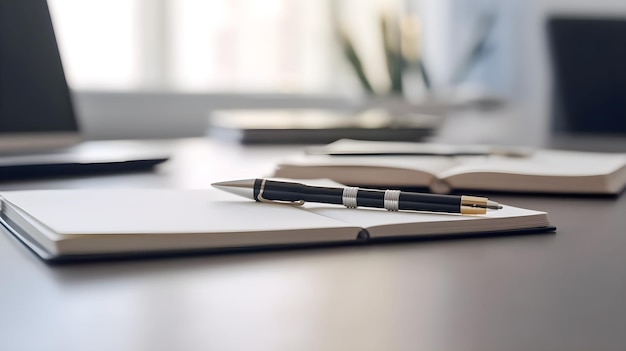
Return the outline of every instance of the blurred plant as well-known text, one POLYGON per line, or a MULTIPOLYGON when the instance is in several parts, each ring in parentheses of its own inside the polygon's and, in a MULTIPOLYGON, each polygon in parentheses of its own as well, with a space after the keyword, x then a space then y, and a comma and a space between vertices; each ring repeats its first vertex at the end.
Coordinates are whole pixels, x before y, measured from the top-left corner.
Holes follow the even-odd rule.
POLYGON ((430 90, 430 80, 422 55, 422 29, 420 19, 415 15, 404 15, 400 22, 401 51, 404 62, 404 70, 418 70, 425 88, 430 90))
MULTIPOLYGON (((403 75, 408 70, 414 70, 418 72, 426 89, 431 89, 431 80, 421 51, 422 45, 420 18, 414 15, 406 15, 395 17, 383 14, 380 18, 380 28, 382 39, 382 44, 390 86, 388 93, 395 94, 404 94, 403 75)), ((496 20, 495 13, 486 13, 478 22, 479 29, 475 40, 467 52, 467 56, 461 60, 459 65, 454 71, 452 84, 458 84, 465 79, 471 70, 484 55, 490 51, 487 42, 496 20)), ((375 93, 363 67, 363 62, 356 51, 352 40, 344 30, 339 35, 343 52, 365 91, 370 94, 375 93)))
POLYGON ((358 56, 351 41, 346 33, 342 32, 339 36, 340 42, 345 56, 353 69, 359 80, 364 90, 368 93, 374 93, 371 85, 364 71, 361 61, 358 56))
POLYGON ((391 24, 392 21, 389 16, 383 15, 380 20, 380 28, 382 36, 388 76, 389 76, 390 86, 390 92, 392 93, 401 94, 403 91, 402 76, 406 66, 407 66, 407 58, 402 55, 401 49, 402 43, 400 29, 398 26, 391 24))
POLYGON ((460 65, 454 73, 451 83, 456 85, 466 79, 471 70, 477 62, 481 60, 490 50, 488 43, 489 34, 491 33, 496 21, 496 17, 495 12, 486 12, 477 22, 478 29, 474 41, 467 52, 467 56, 462 60, 460 65))

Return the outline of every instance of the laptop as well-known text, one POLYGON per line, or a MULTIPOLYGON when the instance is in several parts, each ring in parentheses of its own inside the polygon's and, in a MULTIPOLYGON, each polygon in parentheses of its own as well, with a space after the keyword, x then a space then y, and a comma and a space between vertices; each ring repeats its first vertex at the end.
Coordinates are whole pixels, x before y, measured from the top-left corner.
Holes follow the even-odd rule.
POLYGON ((48 6, 46 0, 1 0, 0 5, 0 179, 19 177, 79 174, 149 169, 169 158, 164 150, 153 150, 149 147, 138 147, 137 143, 119 142, 82 142, 79 123, 73 107, 71 94, 65 77, 48 6))

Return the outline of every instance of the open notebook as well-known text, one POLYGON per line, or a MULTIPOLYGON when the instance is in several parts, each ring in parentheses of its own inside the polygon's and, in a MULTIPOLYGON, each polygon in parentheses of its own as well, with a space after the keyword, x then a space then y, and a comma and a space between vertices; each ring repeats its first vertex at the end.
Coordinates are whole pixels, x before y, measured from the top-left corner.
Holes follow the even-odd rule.
POLYGON ((434 193, 446 193, 457 190, 582 194, 620 194, 626 184, 626 154, 579 152, 552 150, 534 150, 495 148, 476 146, 467 147, 412 143, 342 140, 314 150, 318 153, 303 155, 279 164, 273 176, 282 178, 305 179, 316 179, 325 178, 347 185, 367 187, 404 188, 427 188, 434 193))
POLYGON ((148 189, 118 190, 44 190, 0 192, 1 205, 0 220, 10 231, 44 259, 83 259, 93 257, 166 253, 234 248, 269 247, 290 245, 361 242, 390 238, 417 237, 435 237, 553 231, 545 212, 509 207, 481 216, 408 212, 391 212, 373 209, 347 209, 341 206, 312 204, 300 208, 287 205, 259 203, 216 190, 178 190, 148 189))

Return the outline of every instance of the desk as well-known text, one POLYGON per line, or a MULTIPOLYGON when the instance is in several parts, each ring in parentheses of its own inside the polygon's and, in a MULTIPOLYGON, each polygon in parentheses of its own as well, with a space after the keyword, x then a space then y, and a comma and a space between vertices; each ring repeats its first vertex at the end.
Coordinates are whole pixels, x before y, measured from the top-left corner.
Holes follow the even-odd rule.
MULTIPOLYGON (((494 196, 494 201, 547 211, 558 230, 556 234, 407 243, 383 245, 198 256, 191 257, 48 266, 2 230, 0 244, 0 350, 433 350, 626 350, 626 195, 617 199, 534 196, 494 196)), ((0 183, 0 190, 49 188, 140 187, 207 188, 214 181, 236 178, 249 178, 269 173, 275 161, 299 151, 295 148, 247 148, 201 140, 186 140, 174 143, 174 158, 155 173, 147 173, 0 183)))

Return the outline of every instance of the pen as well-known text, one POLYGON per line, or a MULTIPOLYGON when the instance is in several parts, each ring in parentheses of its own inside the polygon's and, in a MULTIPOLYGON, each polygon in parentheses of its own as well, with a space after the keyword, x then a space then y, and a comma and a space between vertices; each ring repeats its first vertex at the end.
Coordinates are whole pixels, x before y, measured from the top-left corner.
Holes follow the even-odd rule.
POLYGON ((324 187, 307 185, 298 183, 261 179, 248 179, 213 183, 213 187, 260 202, 277 203, 301 205, 307 202, 323 203, 344 205, 349 208, 365 207, 382 208, 392 211, 405 210, 439 212, 469 214, 485 214, 489 208, 495 210, 503 208, 498 203, 483 197, 430 194, 390 190, 367 189, 355 187, 324 187))

